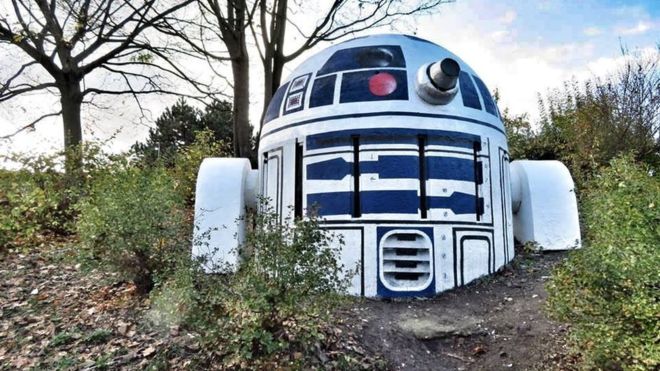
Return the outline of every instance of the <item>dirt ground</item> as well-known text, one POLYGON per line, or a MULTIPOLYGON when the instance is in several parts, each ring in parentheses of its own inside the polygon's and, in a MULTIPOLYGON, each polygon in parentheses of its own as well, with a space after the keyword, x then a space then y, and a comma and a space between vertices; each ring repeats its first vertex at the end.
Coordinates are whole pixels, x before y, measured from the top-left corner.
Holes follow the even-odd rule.
MULTIPOLYGON (((387 301, 359 300, 337 313, 341 323, 335 332, 343 334, 334 341, 339 349, 347 350, 367 360, 385 360, 388 368, 398 370, 484 370, 571 369, 572 361, 567 357, 563 341, 566 328, 547 319, 542 308, 546 295, 544 287, 552 266, 563 259, 565 254, 519 255, 511 266, 494 276, 428 300, 387 301)), ((205 369, 204 365, 198 363, 199 349, 196 336, 178 327, 164 328, 151 325, 148 320, 151 304, 148 299, 138 297, 132 285, 121 281, 115 276, 94 271, 86 272, 70 260, 64 260, 55 248, 50 254, 21 254, 14 252, 0 256, 0 370, 28 369, 39 370, 62 370, 205 369)), ((371 368, 382 363, 368 361, 364 367, 371 368)))
POLYGON ((548 319, 543 308, 547 294, 544 287, 553 266, 565 258, 566 253, 520 254, 512 265, 496 275, 428 300, 383 301, 367 300, 353 308, 349 317, 356 318, 352 323, 363 345, 372 352, 381 354, 393 369, 402 370, 525 370, 570 369, 574 367, 564 343, 566 327, 548 319))

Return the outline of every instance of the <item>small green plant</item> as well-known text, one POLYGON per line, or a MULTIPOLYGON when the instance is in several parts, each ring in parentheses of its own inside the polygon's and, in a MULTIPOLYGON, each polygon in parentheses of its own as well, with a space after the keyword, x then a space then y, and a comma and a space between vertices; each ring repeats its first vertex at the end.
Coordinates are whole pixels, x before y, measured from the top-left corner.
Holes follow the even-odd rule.
POLYGON ((112 336, 112 331, 105 329, 97 329, 90 334, 84 338, 84 342, 91 345, 105 344, 112 336))
POLYGON ((338 238, 319 228, 318 220, 313 217, 303 220, 280 219, 279 215, 263 206, 262 212, 250 216, 250 224, 255 227, 247 233, 245 244, 239 253, 243 260, 237 272, 230 275, 217 275, 203 274, 202 265, 189 266, 182 276, 194 277, 194 308, 190 312, 187 322, 202 335, 202 345, 208 349, 223 349, 223 363, 229 367, 242 367, 247 362, 257 367, 282 354, 297 352, 308 355, 315 349, 313 345, 321 342, 324 337, 323 329, 330 319, 330 311, 342 300, 337 294, 345 291, 351 274, 338 261, 339 250, 329 247, 332 238, 338 238))
POLYGON ((190 232, 186 225, 182 196, 175 190, 174 182, 163 167, 140 168, 125 162, 117 162, 95 177, 92 183, 88 196, 78 206, 80 216, 77 224, 77 228, 83 249, 83 254, 90 260, 122 274, 124 278, 132 280, 140 293, 148 293, 153 287, 156 279, 167 274, 174 267, 179 255, 187 253, 187 236, 190 232))
POLYGON ((51 340, 49 344, 51 347, 59 347, 71 343, 75 338, 72 332, 61 332, 57 334, 51 339, 51 340))
POLYGON ((634 162, 629 155, 616 159, 598 176, 584 202, 583 212, 586 229, 585 248, 573 252, 567 261, 556 270, 548 286, 549 296, 548 303, 551 313, 559 319, 573 324, 571 336, 576 349, 582 354, 587 369, 615 369, 646 370, 657 369, 660 365, 660 322, 658 316, 660 309, 659 293, 660 281, 660 210, 658 203, 660 192, 660 181, 656 175, 634 162))

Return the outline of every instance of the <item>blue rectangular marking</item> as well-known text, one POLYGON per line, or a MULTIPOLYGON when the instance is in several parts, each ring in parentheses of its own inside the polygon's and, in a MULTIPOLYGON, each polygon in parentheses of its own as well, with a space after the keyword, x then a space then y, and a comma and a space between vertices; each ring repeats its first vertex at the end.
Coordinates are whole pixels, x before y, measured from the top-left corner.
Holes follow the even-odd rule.
POLYGON ((323 77, 315 79, 312 89, 310 99, 309 108, 322 106, 329 105, 333 104, 334 95, 334 91, 336 82, 337 75, 331 75, 329 76, 323 77))
POLYGON ((386 214, 390 213, 399 214, 417 214, 419 209, 419 199, 417 191, 412 191, 386 190, 384 191, 365 191, 361 192, 361 198, 362 214, 386 214))
POLYGON ((466 159, 450 157, 442 157, 430 156, 426 158, 428 171, 427 172, 427 179, 437 179, 458 180, 475 182, 474 171, 474 161, 471 159, 466 159))
POLYGON ((477 202, 483 203, 483 199, 481 197, 478 202, 474 195, 457 192, 448 197, 429 196, 428 199, 429 209, 450 209, 455 215, 464 214, 476 214, 477 210, 477 202))
POLYGON ((346 191, 344 192, 336 192, 307 194, 307 207, 308 211, 316 212, 319 216, 342 215, 351 215, 353 202, 353 191, 346 191))
MULTIPOLYGON (((378 174, 380 179, 417 179, 419 175, 419 160, 418 156, 380 155, 377 160, 360 162, 360 174, 378 174)), ((473 160, 449 157, 428 156, 426 160, 427 165, 426 179, 456 180, 475 182, 473 160)), ((352 173, 353 162, 340 157, 306 165, 307 172, 306 179, 311 180, 340 180, 352 173)))
POLYGON ((360 144, 410 144, 417 145, 419 135, 427 135, 429 145, 441 145, 455 147, 466 148, 472 150, 475 141, 481 141, 480 136, 471 134, 441 130, 390 128, 382 128, 380 129, 353 129, 322 133, 311 135, 306 138, 306 150, 312 150, 344 146, 352 146, 352 136, 360 136, 360 144))
POLYGON ((469 74, 463 71, 461 71, 459 75, 459 83, 463 104, 466 107, 472 108, 480 110, 482 109, 478 94, 473 82, 472 81, 469 74))

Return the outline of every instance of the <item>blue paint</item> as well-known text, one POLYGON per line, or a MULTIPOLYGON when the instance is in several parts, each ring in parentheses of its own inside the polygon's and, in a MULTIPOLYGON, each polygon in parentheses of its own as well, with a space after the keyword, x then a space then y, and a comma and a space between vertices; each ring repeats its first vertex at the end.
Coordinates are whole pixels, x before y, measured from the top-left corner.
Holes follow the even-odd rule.
MULTIPOLYGON (((362 214, 418 214, 420 201, 417 190, 384 190, 382 191, 364 191, 360 192, 362 214)), ((307 202, 308 208, 315 208, 319 216, 342 215, 352 215, 353 192, 349 191, 337 192, 307 194, 307 202)), ((457 192, 448 197, 434 196, 427 196, 429 208, 434 209, 450 209, 455 215, 470 214, 475 214, 479 206, 484 204, 482 197, 477 201, 474 195, 457 192)))
POLYGON ((429 208, 434 209, 450 209, 455 215, 468 214, 475 214, 477 210, 477 202, 483 202, 483 199, 479 199, 482 201, 477 201, 474 195, 458 192, 454 192, 451 196, 447 197, 431 196, 427 196, 429 208))
MULTIPOLYGON (((415 156, 389 155, 380 155, 376 161, 360 161, 360 174, 378 174, 379 179, 417 179, 419 175, 419 158, 415 156)), ((427 168, 426 179, 435 179, 469 181, 475 181, 473 160, 457 158, 431 156, 426 158, 427 168)), ((307 165, 307 180, 340 180, 347 176, 352 174, 352 163, 340 157, 307 165)))
POLYGON ((469 74, 462 70, 459 75, 459 83, 463 104, 466 107, 482 110, 478 94, 473 82, 472 81, 469 74))
POLYGON ((264 117, 264 122, 266 123, 278 117, 285 93, 288 90, 288 82, 279 87, 271 99, 264 117))
POLYGON ((439 157, 433 156, 426 158, 427 166, 427 179, 442 179, 466 181, 474 182, 474 161, 471 159, 465 159, 449 157, 439 157))
POLYGON ((398 100, 408 100, 408 96, 407 75, 405 70, 370 70, 347 73, 343 74, 341 85, 340 102, 341 103, 377 101, 398 100), (383 72, 391 74, 397 80, 397 87, 391 94, 383 96, 373 95, 369 89, 369 79, 376 74, 383 72))
POLYGON ((379 46, 369 46, 349 48, 336 51, 328 60, 317 73, 317 76, 344 71, 365 68, 394 67, 405 68, 405 59, 400 46, 394 45, 381 45, 379 46), (380 49, 390 53, 392 57, 390 62, 386 64, 383 60, 376 58, 371 58, 370 55, 377 55, 380 49))
POLYGON ((311 93, 309 108, 324 106, 333 104, 335 84, 337 75, 332 75, 324 77, 318 78, 314 81, 311 93))
POLYGON ((349 191, 345 192, 337 192, 323 193, 307 194, 307 206, 308 212, 313 212, 320 216, 339 215, 351 215, 353 207, 353 192, 349 191))
POLYGON ((361 210, 362 214, 385 214, 389 213, 406 214, 417 214, 419 210, 419 198, 416 190, 411 191, 389 190, 384 191, 363 191, 360 193, 361 201, 361 210))
POLYGON ((352 173, 353 162, 348 162, 342 158, 335 158, 329 160, 308 164, 306 168, 306 178, 309 180, 342 180, 345 176, 353 174, 352 173))
POLYGON ((498 110, 492 98, 488 89, 481 79, 477 76, 473 76, 479 90, 484 101, 485 108, 487 112, 497 117, 498 117, 498 110))
POLYGON ((311 150, 345 146, 352 146, 352 136, 360 136, 360 145, 367 144, 410 144, 417 145, 419 135, 425 135, 428 139, 428 144, 433 145, 441 145, 472 149, 475 141, 480 142, 481 138, 477 135, 465 133, 440 130, 389 128, 374 128, 372 129, 355 129, 338 131, 309 135, 306 139, 306 149, 311 150))
POLYGON ((376 161, 360 161, 360 174, 378 174, 380 179, 388 179, 411 178, 417 179, 419 176, 419 160, 417 156, 384 156, 380 155, 376 161))

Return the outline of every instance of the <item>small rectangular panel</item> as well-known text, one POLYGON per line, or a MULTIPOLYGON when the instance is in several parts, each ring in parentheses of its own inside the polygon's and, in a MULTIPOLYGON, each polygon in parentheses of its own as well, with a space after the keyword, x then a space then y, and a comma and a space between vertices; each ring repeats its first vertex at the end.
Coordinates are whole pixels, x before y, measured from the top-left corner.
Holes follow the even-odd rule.
POLYGON ((325 77, 317 78, 314 82, 311 93, 310 100, 309 108, 322 106, 329 105, 333 104, 335 86, 337 75, 331 75, 325 77))
POLYGON ((459 83, 462 99, 463 105, 466 107, 472 108, 480 110, 482 109, 478 93, 472 80, 469 74, 463 71, 461 71, 459 75, 459 83))
POLYGON ((496 263, 495 258, 495 247, 494 233, 492 229, 480 228, 461 228, 453 228, 453 248, 454 282, 455 286, 464 285, 477 278, 494 272, 496 263))

